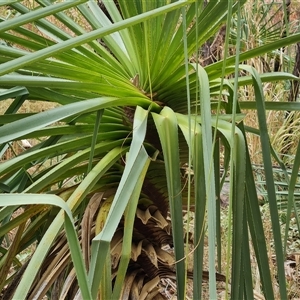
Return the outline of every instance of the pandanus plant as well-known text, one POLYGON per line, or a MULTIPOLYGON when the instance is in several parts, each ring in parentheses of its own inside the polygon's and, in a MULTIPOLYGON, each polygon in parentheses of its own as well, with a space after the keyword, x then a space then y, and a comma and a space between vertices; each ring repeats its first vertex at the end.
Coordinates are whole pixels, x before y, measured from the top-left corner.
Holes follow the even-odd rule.
MULTIPOLYGON (((193 299, 201 299, 203 277, 209 280, 210 299, 216 299, 216 280, 226 280, 216 269, 226 274, 227 288, 231 282, 232 299, 254 298, 249 251, 250 236, 256 255, 264 294, 268 300, 274 297, 267 250, 247 145, 241 109, 246 106, 238 97, 238 85, 254 85, 256 98, 246 108, 257 109, 261 126, 254 132, 261 135, 273 225, 281 299, 286 296, 282 249, 272 174, 269 141, 266 124, 262 82, 293 78, 285 73, 258 74, 252 67, 238 63, 297 41, 300 35, 294 35, 244 53, 239 52, 239 40, 237 36, 237 54, 233 57, 226 56, 231 18, 235 14, 240 25, 241 6, 247 1, 201 1, 135 0, 101 1, 100 8, 96 1, 81 0, 65 1, 36 0, 29 4, 5 0, 14 18, 1 19, 0 72, 1 99, 14 99, 1 119, 0 138, 2 156, 14 142, 24 139, 34 140, 35 145, 2 162, 0 166, 1 190, 1 270, 0 283, 3 299, 42 299, 45 295, 52 299, 161 299, 160 279, 164 277, 176 278, 178 299, 185 299, 187 278, 193 278, 193 299), (229 206, 228 267, 221 271, 220 208, 220 189, 224 181, 220 176, 221 162, 226 174, 230 169, 231 193, 229 206), (223 60, 202 68, 197 51, 226 23, 227 27, 223 60), (37 113, 17 113, 25 100, 54 102, 58 107, 37 113), (204 239, 208 232, 208 262, 204 261, 204 239), (29 248, 30 254, 27 262, 20 261, 20 254, 29 248), (187 269, 189 259, 193 259, 194 270, 187 269), (187 210, 188 222, 183 222, 183 210, 187 210), (15 229, 12 239, 7 238, 11 229, 15 229), (238 77, 242 69, 248 76, 238 77), (193 238, 188 234, 193 225, 193 238), (203 265, 208 266, 209 273, 204 271, 203 265)), ((276 104, 268 103, 267 109, 277 109, 276 104)), ((287 109, 284 103, 279 109, 287 109)))

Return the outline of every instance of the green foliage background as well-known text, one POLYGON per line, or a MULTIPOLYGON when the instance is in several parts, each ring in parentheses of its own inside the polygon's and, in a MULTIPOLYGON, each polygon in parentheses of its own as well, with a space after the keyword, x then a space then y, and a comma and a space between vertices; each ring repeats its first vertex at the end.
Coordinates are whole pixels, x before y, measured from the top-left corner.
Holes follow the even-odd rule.
MULTIPOLYGON (((144 251, 150 260, 158 254, 164 243, 174 247, 178 299, 185 299, 187 280, 186 244, 190 242, 185 236, 182 213, 183 207, 194 210, 193 299, 200 299, 203 273, 204 233, 208 231, 209 298, 217 299, 215 269, 216 263, 220 268, 220 190, 225 178, 220 178, 220 147, 224 149, 223 165, 225 172, 230 171, 230 191, 228 251, 226 276, 231 285, 230 298, 235 299, 253 299, 253 282, 251 270, 249 240, 253 243, 265 298, 274 299, 274 288, 269 266, 268 254, 246 138, 246 131, 254 132, 260 136, 274 238, 280 299, 287 299, 284 265, 284 244, 281 236, 271 160, 272 153, 265 114, 267 110, 300 110, 298 103, 265 103, 262 82, 297 79, 292 75, 282 72, 259 74, 254 67, 241 63, 299 41, 300 33, 289 35, 285 38, 267 41, 261 45, 245 52, 240 48, 242 23, 241 10, 246 1, 200 1, 134 0, 102 1, 111 19, 107 17, 95 1, 79 0, 62 2, 35 0, 36 6, 27 6, 17 1, 1 3, 9 6, 16 12, 13 18, 1 20, 0 71, 1 100, 13 98, 13 102, 1 118, 0 136, 1 154, 9 147, 11 142, 23 139, 35 139, 39 141, 35 146, 0 164, 1 191, 0 200, 1 241, 5 239, 10 230, 17 228, 15 236, 7 249, 1 246, 1 288, 7 293, 9 284, 24 270, 23 277, 11 294, 16 299, 47 295, 51 298, 57 289, 61 300, 69 293, 81 294, 83 299, 134 299, 133 294, 141 298, 149 288, 149 282, 155 286, 159 284, 156 278, 164 276, 159 267, 152 279, 143 274, 142 288, 138 289, 132 284, 130 294, 125 288, 128 278, 137 278, 131 269, 133 245, 141 228, 136 222, 138 210, 155 207, 165 221, 170 210, 172 239, 165 243, 143 238, 144 251), (64 235, 68 238, 58 246, 67 245, 71 251, 62 253, 60 262, 66 259, 64 278, 72 279, 72 284, 66 283, 59 289, 54 288, 54 281, 43 287, 39 272, 46 269, 53 245, 58 245, 64 235), (224 23, 227 28, 224 52, 224 59, 205 67, 188 59, 207 41, 215 35, 224 23), (37 113, 17 114, 25 100, 54 102, 60 104, 57 108, 37 113), (85 245, 82 221, 95 195, 101 195, 92 220, 96 225, 85 245), (246 106, 256 111, 259 122, 258 129, 245 128, 241 111, 246 106), (252 85, 256 94, 252 103, 241 103, 237 88, 245 85, 252 85), (112 244, 123 223, 117 269, 111 260, 112 244), (18 254, 32 244, 37 245, 28 265, 18 262, 18 254), (84 21, 81 25, 70 17, 70 8, 77 12, 84 21), (233 16, 236 20, 235 39, 228 40, 233 16), (229 44, 234 40, 236 51, 235 56, 229 56, 229 44), (25 209, 17 218, 10 217, 20 206, 25 209), (187 183, 181 172, 187 163, 187 183), (17 267, 14 273, 8 277, 12 263, 17 267)), ((296 155, 292 176, 286 174, 289 193, 288 212, 294 207, 293 192, 299 164, 299 150, 296 155)), ((149 292, 148 299, 155 297, 158 290, 153 289, 153 295, 149 292)))

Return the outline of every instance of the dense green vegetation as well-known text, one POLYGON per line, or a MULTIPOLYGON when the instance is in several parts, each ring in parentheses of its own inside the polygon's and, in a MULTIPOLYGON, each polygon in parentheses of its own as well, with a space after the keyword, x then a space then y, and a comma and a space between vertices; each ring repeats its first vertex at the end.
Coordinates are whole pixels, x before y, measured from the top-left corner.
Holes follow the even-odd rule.
POLYGON ((259 72, 251 63, 251 59, 268 56, 270 61, 276 59, 276 50, 299 42, 300 33, 292 33, 280 38, 281 30, 276 27, 262 27, 272 38, 262 40, 249 50, 245 47, 247 22, 243 8, 247 1, 176 1, 160 0, 146 1, 134 0, 102 1, 102 10, 96 1, 79 0, 67 1, 36 0, 32 1, 2 1, 1 6, 10 6, 10 16, 1 18, 0 35, 0 100, 14 99, 0 119, 0 146, 3 159, 15 141, 32 140, 35 145, 4 159, 0 166, 0 240, 0 286, 3 299, 80 299, 161 299, 160 278, 176 277, 178 299, 185 299, 188 277, 193 279, 193 299, 202 298, 202 279, 207 277, 206 265, 209 273, 209 299, 217 299, 217 280, 225 280, 229 297, 233 299, 254 299, 254 277, 251 266, 252 250, 256 259, 261 281, 261 293, 268 299, 288 299, 284 264, 287 236, 281 233, 272 162, 276 161, 281 166, 288 196, 286 229, 292 209, 297 216, 294 193, 300 161, 299 146, 295 154, 292 172, 288 173, 283 162, 271 146, 265 109, 277 111, 300 111, 299 103, 265 101, 263 83, 297 80, 292 74, 281 72, 259 72), (246 137, 247 133, 259 135, 261 144, 262 157, 276 258, 276 274, 272 274, 253 170, 246 137), (226 257, 221 257, 221 209, 220 192, 227 176, 230 182, 226 246, 226 257), (221 55, 205 66, 200 50, 217 36, 220 29, 225 33, 221 55), (17 113, 25 101, 44 101, 55 103, 55 108, 35 113, 17 113), (245 126, 243 108, 252 110, 258 115, 258 128, 245 126), (248 85, 253 92, 253 100, 244 102, 239 89, 248 85), (193 260, 193 270, 188 270, 189 260, 193 260), (189 227, 193 227, 193 237, 188 236, 189 227), (275 276, 278 281, 278 289, 274 282, 275 276), (183 219, 183 210, 188 212, 183 219))

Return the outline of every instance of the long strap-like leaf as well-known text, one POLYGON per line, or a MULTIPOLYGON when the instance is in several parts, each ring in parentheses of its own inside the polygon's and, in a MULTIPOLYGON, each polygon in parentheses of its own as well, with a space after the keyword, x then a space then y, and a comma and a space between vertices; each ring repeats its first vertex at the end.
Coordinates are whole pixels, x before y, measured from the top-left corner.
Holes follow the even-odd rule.
POLYGON ((182 193, 180 167, 179 152, 177 120, 173 111, 169 108, 165 107, 160 114, 152 113, 159 136, 163 152, 167 179, 170 208, 172 223, 172 228, 176 263, 177 291, 178 299, 185 299, 185 275, 184 250, 184 237, 183 228, 182 205, 182 200, 181 191, 182 193))
MULTIPOLYGON (((145 138, 148 112, 139 107, 137 107, 134 120, 133 139, 128 155, 127 153, 126 165, 119 185, 108 215, 103 229, 94 239, 92 243, 92 252, 91 263, 89 273, 89 278, 93 299, 96 298, 106 259, 110 247, 110 243, 128 203, 132 196, 138 197, 139 193, 137 191, 141 190, 143 179, 150 162, 150 159, 143 145, 144 139, 145 138)), ((125 275, 125 273, 121 273, 121 277, 125 275)), ((118 294, 120 289, 116 288, 118 294)), ((127 266, 123 265, 123 269, 127 266)))

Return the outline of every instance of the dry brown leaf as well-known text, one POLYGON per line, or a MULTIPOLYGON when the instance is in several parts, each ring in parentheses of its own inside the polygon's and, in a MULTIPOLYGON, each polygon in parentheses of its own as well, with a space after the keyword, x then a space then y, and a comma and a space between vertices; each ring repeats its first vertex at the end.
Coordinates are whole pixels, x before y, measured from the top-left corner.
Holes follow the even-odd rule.
POLYGON ((160 263, 170 266, 173 266, 175 264, 175 260, 173 256, 167 252, 160 248, 159 247, 155 247, 156 254, 158 259, 160 263))
POLYGON ((93 222, 94 217, 98 209, 103 198, 104 193, 102 192, 100 193, 95 193, 90 200, 85 210, 85 212, 83 216, 81 224, 82 234, 82 248, 83 256, 87 270, 90 264, 90 245, 93 222))
POLYGON ((137 245, 134 243, 132 243, 131 254, 131 259, 135 262, 136 262, 140 254, 141 254, 142 246, 143 241, 140 241, 137 245))
POLYGON ((136 215, 142 222, 143 224, 147 224, 149 220, 151 217, 151 215, 149 211, 149 208, 145 210, 140 210, 142 209, 137 208, 136 215))
POLYGON ((120 299, 125 300, 129 299, 129 298, 133 284, 135 278, 139 271, 138 270, 134 270, 136 271, 133 271, 129 274, 126 275, 122 289, 121 295, 120 299))
POLYGON ((144 239, 142 250, 142 252, 144 252, 151 262, 156 268, 158 268, 158 264, 156 251, 155 250, 152 244, 145 240, 144 239))
POLYGON ((153 297, 159 292, 158 287, 157 287, 160 281, 160 280, 159 276, 156 276, 156 277, 149 281, 143 286, 140 296, 140 300, 149 299, 147 297, 155 288, 157 292, 153 297))
POLYGON ((118 265, 121 257, 123 244, 121 240, 120 244, 119 242, 116 247, 115 246, 113 251, 111 251, 111 265, 114 270, 118 265))

